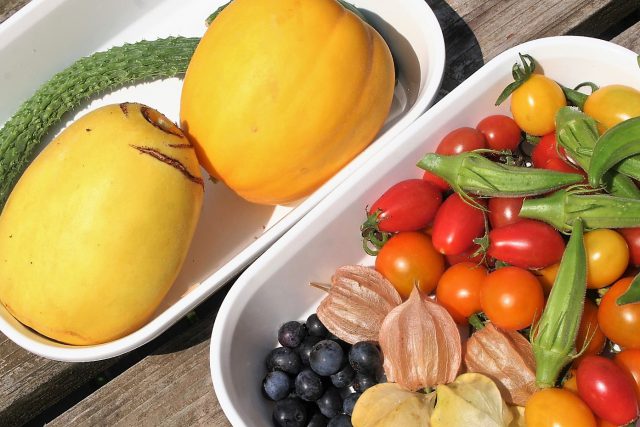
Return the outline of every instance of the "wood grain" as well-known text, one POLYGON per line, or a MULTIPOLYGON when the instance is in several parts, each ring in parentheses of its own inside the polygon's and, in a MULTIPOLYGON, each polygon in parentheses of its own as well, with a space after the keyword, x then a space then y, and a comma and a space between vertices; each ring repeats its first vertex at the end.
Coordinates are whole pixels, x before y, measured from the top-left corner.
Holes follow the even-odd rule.
MULTIPOLYGON (((0 426, 19 425, 34 419, 41 423, 53 418, 52 425, 228 425, 213 392, 209 371, 209 339, 213 322, 224 293, 219 293, 196 309, 199 319, 195 323, 183 321, 150 344, 125 357, 95 363, 77 364, 50 361, 27 353, 0 335, 0 426), (116 377, 98 389, 96 376, 116 377)), ((446 40, 447 60, 441 97, 502 51, 525 41, 541 37, 566 34, 588 35, 603 38, 613 37, 613 41, 636 52, 640 51, 640 23, 638 19, 640 3, 636 0, 493 0, 427 0, 439 19, 446 40), (620 22, 627 24, 630 18, 631 26, 623 31, 615 29, 620 22)), ((30 0, 0 0, 0 23, 25 4, 30 0)))

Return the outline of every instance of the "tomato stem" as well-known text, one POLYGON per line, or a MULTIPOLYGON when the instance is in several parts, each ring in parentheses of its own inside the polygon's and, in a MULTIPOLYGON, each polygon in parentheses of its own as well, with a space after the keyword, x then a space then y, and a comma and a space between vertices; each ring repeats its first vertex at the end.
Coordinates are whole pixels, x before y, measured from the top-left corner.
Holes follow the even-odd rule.
POLYGON ((501 93, 495 103, 496 106, 501 104, 503 102, 518 88, 528 80, 535 70, 536 65, 533 57, 527 54, 523 54, 519 53, 519 56, 522 63, 522 66, 516 62, 512 67, 512 75, 515 81, 506 86, 505 88, 501 93))

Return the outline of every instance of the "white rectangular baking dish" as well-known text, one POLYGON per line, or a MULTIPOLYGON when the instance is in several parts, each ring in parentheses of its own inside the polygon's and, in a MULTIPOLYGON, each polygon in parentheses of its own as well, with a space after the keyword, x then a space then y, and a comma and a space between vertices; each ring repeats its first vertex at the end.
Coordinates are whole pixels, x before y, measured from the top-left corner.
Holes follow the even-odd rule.
POLYGON ((386 147, 321 202, 244 272, 226 297, 216 319, 212 335, 210 362, 215 391, 222 408, 234 426, 254 426, 270 425, 270 404, 261 396, 260 385, 265 372, 264 360, 269 350, 277 346, 277 330, 282 323, 291 320, 303 320, 316 309, 324 293, 310 286, 309 282, 328 282, 337 267, 349 264, 373 265, 374 259, 364 254, 358 228, 365 218, 365 207, 373 203, 388 187, 404 179, 420 177, 423 171, 414 166, 424 153, 433 151, 444 135, 457 127, 468 126, 474 127, 482 118, 492 114, 508 114, 509 101, 496 108, 493 104, 503 88, 512 81, 511 68, 518 59, 518 53, 528 53, 538 60, 547 75, 571 88, 582 81, 593 81, 600 85, 618 83, 640 88, 640 77, 635 53, 611 43, 595 39, 565 36, 531 41, 510 49, 490 61, 435 105, 398 136, 393 144, 386 147))
MULTIPOLYGON (((119 340, 97 346, 77 347, 62 345, 41 336, 17 322, 4 308, 0 306, 0 331, 27 350, 48 358, 67 361, 89 361, 111 357, 128 351, 154 338, 230 279, 250 263, 342 181, 391 141, 393 137, 425 111, 432 102, 439 88, 444 68, 444 39, 435 15, 423 0, 402 0, 398 3, 384 0, 352 0, 388 41, 399 68, 399 78, 391 113, 377 140, 340 172, 309 197, 291 205, 271 207, 253 205, 242 200, 222 185, 207 182, 203 210, 193 243, 180 276, 151 321, 139 330, 119 340)), ((192 0, 33 0, 0 26, 0 124, 5 122, 23 101, 42 83, 81 57, 123 43, 174 35, 201 36, 205 30, 204 19, 227 0, 200 1, 192 0)), ((141 102, 157 109, 173 120, 178 120, 181 80, 174 78, 119 90, 95 100, 67 117, 68 121, 102 105, 127 101, 141 102)))

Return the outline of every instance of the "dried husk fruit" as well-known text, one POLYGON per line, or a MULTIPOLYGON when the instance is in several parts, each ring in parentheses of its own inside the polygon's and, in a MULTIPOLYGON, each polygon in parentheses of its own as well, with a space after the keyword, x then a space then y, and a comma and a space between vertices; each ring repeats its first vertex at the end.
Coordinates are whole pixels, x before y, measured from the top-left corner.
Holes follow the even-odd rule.
POLYGON ((320 304, 317 310, 318 317, 329 331, 346 342, 352 344, 362 341, 377 341, 382 323, 389 312, 402 303, 402 299, 392 284, 373 268, 355 265, 349 265, 338 268, 332 278, 332 284, 328 290, 328 294, 320 304))
POLYGON ((497 328, 489 322, 483 329, 474 333, 467 342, 464 357, 465 364, 468 371, 484 374, 495 382, 503 397, 507 403, 524 406, 531 395, 537 390, 535 372, 535 358, 531 344, 526 338, 516 331, 508 331, 497 328))
POLYGON ((380 332, 379 341, 384 357, 384 370, 388 380, 399 384, 412 391, 435 386, 453 381, 458 373, 462 361, 461 338, 457 327, 447 310, 435 302, 423 297, 418 289, 414 288, 407 301, 392 310, 384 320, 380 332))

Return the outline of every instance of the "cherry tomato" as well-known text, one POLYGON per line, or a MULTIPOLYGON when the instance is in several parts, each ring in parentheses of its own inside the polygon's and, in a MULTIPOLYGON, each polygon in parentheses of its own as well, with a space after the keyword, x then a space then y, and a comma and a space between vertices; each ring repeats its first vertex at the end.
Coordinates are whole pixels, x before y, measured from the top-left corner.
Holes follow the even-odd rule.
POLYGON ((550 225, 537 220, 523 219, 518 222, 491 230, 489 234, 489 244, 488 254, 492 257, 518 267, 530 269, 544 268, 560 261, 565 247, 565 242, 560 233, 550 225))
POLYGON ((614 362, 630 375, 633 380, 635 385, 636 397, 640 402, 640 349, 627 349, 617 353, 614 357, 614 362))
POLYGON ((431 293, 436 286, 444 270, 444 257, 435 250, 428 235, 418 232, 400 232, 387 241, 378 254, 375 263, 375 269, 390 281, 404 299, 408 298, 415 285, 424 293, 431 293))
POLYGON ((551 132, 541 137, 538 143, 534 147, 531 155, 531 159, 534 167, 539 168, 543 168, 549 160, 554 159, 566 160, 562 151, 558 150, 555 132, 551 132))
POLYGON ((618 425, 626 425, 638 417, 639 408, 632 379, 624 370, 610 359, 599 356, 590 355, 585 357, 578 366, 576 376, 579 395, 588 406, 597 416, 605 420, 618 425))
POLYGON ((422 179, 427 182, 432 184, 442 192, 447 191, 451 188, 449 185, 444 179, 433 173, 429 171, 424 171, 422 179))
POLYGON ((541 168, 551 170, 559 172, 581 174, 586 176, 583 170, 576 167, 563 160, 559 159, 551 159, 541 168))
POLYGON ((527 427, 596 427, 596 421, 594 416, 588 406, 575 394, 567 390, 556 388, 547 388, 536 392, 530 397, 525 406, 525 422, 527 427))
POLYGON ((447 155, 453 155, 478 149, 487 148, 485 137, 481 132, 473 128, 467 127, 462 127, 452 131, 443 138, 436 149, 436 154, 447 155))
POLYGON ((489 213, 488 214, 489 220, 491 227, 496 228, 512 224, 521 220, 522 219, 518 216, 523 203, 524 197, 495 197, 489 199, 488 204, 489 213))
POLYGON ((602 298, 598 311, 598 322, 603 333, 613 342, 624 348, 640 348, 640 303, 634 303, 617 306, 616 300, 627 290, 633 279, 632 277, 626 277, 617 281, 602 298))
POLYGON ((480 131, 485 137, 488 147, 495 150, 509 150, 514 151, 517 149, 521 139, 521 130, 512 118, 504 115, 492 115, 483 119, 477 124, 476 129, 480 131))
POLYGON ((561 107, 566 106, 566 100, 563 91, 557 83, 543 75, 533 74, 519 87, 511 94, 511 111, 514 119, 520 128, 530 135, 541 136, 549 133, 555 131, 555 117, 557 112, 561 107))
MULTIPOLYGON (((433 246, 442 254, 454 255, 465 251, 474 245, 473 239, 483 236, 485 232, 485 223, 483 211, 471 205, 460 197, 457 193, 454 193, 443 202, 434 219, 432 232, 433 246)), ((484 201, 478 200, 479 203, 484 204, 484 201)))
POLYGON ((495 325, 501 328, 511 330, 517 330, 525 328, 531 325, 535 318, 539 318, 543 310, 544 304, 544 298, 542 287, 533 274, 526 270, 518 267, 509 266, 501 268, 487 275, 482 284, 481 297, 481 304, 482 310, 495 325))
POLYGON ((577 360, 581 360, 588 355, 596 355, 602 352, 606 343, 606 338, 599 326, 597 318, 598 316, 598 307, 591 299, 585 298, 583 314, 576 339, 576 348, 579 352, 583 350, 585 343, 589 343, 584 352, 577 360))
POLYGON ((621 427, 617 425, 609 422, 601 418, 597 417, 596 416, 597 427, 621 427))
POLYGON ((374 202, 369 211, 369 215, 380 212, 376 219, 379 230, 388 232, 413 231, 426 227, 433 219, 442 202, 442 194, 435 186, 421 179, 407 179, 392 186, 387 190, 374 202))
POLYGON ((463 324, 467 324, 467 318, 481 310, 480 301, 480 294, 482 282, 487 275, 487 270, 483 267, 470 262, 461 262, 447 269, 441 277, 436 288, 436 297, 438 302, 447 309, 456 323, 463 324))
POLYGON ((471 262, 477 265, 483 263, 483 257, 485 265, 488 260, 479 252, 480 246, 474 243, 470 248, 458 254, 449 255, 445 255, 446 261, 449 266, 452 266, 462 262, 471 262))
POLYGON ((541 284, 542 285, 545 296, 548 296, 550 293, 556 278, 560 263, 556 263, 541 269, 536 270, 533 272, 536 276, 541 284))
POLYGON ((622 85, 608 85, 597 90, 588 97, 584 105, 584 112, 599 122, 599 129, 602 134, 607 129, 627 119, 640 116, 640 91, 628 86, 622 85))
POLYGON ((622 235, 625 239, 629 248, 630 256, 630 261, 634 266, 639 267, 640 265, 640 226, 635 228, 626 228, 618 230, 622 235))
POLYGON ((587 258, 587 288, 601 288, 611 284, 623 275, 629 263, 629 251, 627 243, 621 235, 614 230, 606 229, 597 229, 584 234, 584 242, 587 258))
POLYGON ((562 388, 566 390, 568 390, 577 395, 578 393, 576 377, 576 370, 573 366, 567 373, 565 378, 566 378, 562 384, 562 388))

